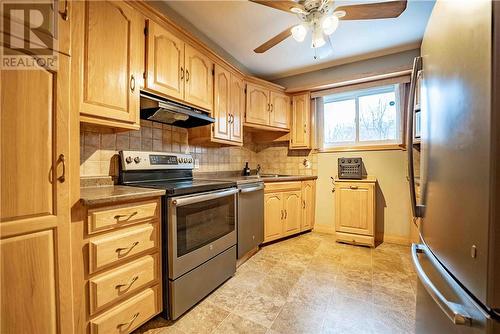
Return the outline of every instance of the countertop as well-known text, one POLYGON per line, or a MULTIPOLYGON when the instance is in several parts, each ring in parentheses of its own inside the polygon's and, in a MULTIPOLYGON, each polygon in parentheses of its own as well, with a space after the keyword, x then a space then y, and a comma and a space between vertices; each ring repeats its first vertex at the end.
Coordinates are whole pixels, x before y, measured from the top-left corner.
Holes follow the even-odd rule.
POLYGON ((166 190, 147 188, 126 186, 120 185, 113 185, 111 186, 83 187, 80 190, 80 200, 84 205, 89 206, 104 204, 114 204, 115 202, 140 199, 164 195, 166 190))
POLYGON ((201 179, 224 180, 235 182, 240 185, 241 184, 245 184, 259 182, 287 182, 298 181, 313 180, 317 179, 317 176, 301 175, 289 175, 269 174, 244 176, 239 174, 241 172, 208 172, 206 173, 196 173, 195 178, 201 179))

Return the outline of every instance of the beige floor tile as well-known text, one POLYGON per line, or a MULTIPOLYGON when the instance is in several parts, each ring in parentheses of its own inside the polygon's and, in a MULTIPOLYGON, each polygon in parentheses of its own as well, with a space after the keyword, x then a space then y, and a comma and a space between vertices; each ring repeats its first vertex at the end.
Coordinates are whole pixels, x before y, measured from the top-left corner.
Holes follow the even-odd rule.
POLYGON ((390 288, 378 285, 373 285, 373 303, 377 306, 404 311, 414 316, 415 310, 416 299, 415 294, 411 291, 407 291, 398 289, 390 288))
POLYGON ((397 310, 395 310, 374 306, 373 311, 373 334, 413 334, 415 330, 415 320, 404 313, 397 310))
POLYGON ((406 291, 413 292, 412 282, 411 277, 413 277, 408 274, 399 272, 395 272, 373 271, 373 285, 383 286, 384 287, 393 288, 406 291))
POLYGON ((336 282, 334 289, 334 294, 342 296, 356 299, 371 303, 373 298, 372 285, 371 280, 363 281, 345 279, 341 277, 337 277, 336 282))
POLYGON ((285 303, 285 300, 280 298, 274 298, 256 293, 248 294, 244 302, 240 304, 234 309, 234 313, 248 319, 265 326, 270 327, 285 303))
POLYGON ((229 314, 229 312, 205 300, 196 306, 175 322, 173 327, 187 334, 202 334, 209 333, 219 326, 222 322, 229 314))
POLYGON ((278 316, 272 325, 272 329, 280 333, 287 334, 293 334, 320 333, 325 315, 326 305, 321 305, 315 306, 308 304, 304 304, 293 302, 289 302, 284 305, 278 316))
POLYGON ((371 303, 366 303, 365 301, 339 296, 335 296, 325 312, 325 319, 322 328, 322 333, 328 334, 347 333, 365 334, 372 333, 373 323, 373 307, 371 303))
POLYGON ((216 329, 213 333, 220 334, 262 334, 266 333, 268 329, 264 326, 258 324, 254 322, 234 314, 230 314, 216 329))

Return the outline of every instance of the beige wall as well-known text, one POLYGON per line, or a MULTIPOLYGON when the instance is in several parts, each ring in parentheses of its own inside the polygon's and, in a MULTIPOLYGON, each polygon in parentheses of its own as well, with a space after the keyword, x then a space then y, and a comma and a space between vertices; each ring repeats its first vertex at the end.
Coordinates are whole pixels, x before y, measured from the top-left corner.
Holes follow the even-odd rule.
POLYGON ((377 178, 378 182, 376 198, 376 230, 379 235, 383 233, 387 241, 400 242, 408 241, 410 230, 410 213, 406 166, 406 151, 394 150, 392 151, 375 151, 340 153, 318 153, 318 170, 316 216, 316 225, 319 230, 330 232, 334 230, 334 218, 335 214, 334 203, 335 193, 332 193, 332 182, 331 177, 337 176, 337 159, 341 157, 362 157, 367 173, 377 178))

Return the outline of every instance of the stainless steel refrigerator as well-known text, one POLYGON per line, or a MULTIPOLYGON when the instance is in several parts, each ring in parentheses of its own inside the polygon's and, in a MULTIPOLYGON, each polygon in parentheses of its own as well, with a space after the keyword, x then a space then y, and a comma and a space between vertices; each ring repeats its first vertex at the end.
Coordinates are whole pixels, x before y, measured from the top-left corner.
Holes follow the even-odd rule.
POLYGON ((485 0, 437 0, 430 17, 421 48, 421 57, 415 60, 413 78, 410 89, 408 126, 407 130, 410 189, 414 218, 420 217, 420 243, 412 245, 412 257, 419 280, 417 288, 416 334, 500 333, 500 67, 500 2, 485 0), (415 105, 420 109, 420 143, 411 143, 416 138, 413 134, 415 105), (420 158, 419 179, 415 178, 415 163, 413 146, 419 146, 420 158), (422 81, 419 86, 415 81, 420 68, 422 81), (419 98, 419 103, 414 103, 415 90, 419 98))

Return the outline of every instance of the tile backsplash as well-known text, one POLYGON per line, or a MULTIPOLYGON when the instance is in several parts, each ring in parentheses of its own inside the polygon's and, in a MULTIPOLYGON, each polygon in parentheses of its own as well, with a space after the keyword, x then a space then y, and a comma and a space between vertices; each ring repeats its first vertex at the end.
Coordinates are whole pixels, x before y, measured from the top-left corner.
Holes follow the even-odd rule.
POLYGON ((141 129, 114 133, 112 129, 82 123, 80 129, 80 176, 102 176, 109 175, 116 179, 119 172, 118 150, 139 150, 163 152, 189 153, 200 162, 198 172, 209 172, 241 170, 247 160, 252 169, 256 168, 257 164, 261 165, 263 173, 297 174, 302 175, 317 175, 317 155, 309 150, 302 150, 296 151, 288 150, 288 142, 280 142, 268 144, 254 144, 251 136, 259 134, 245 133, 243 147, 218 147, 190 146, 188 142, 188 133, 186 129, 148 121, 141 120, 141 129))

